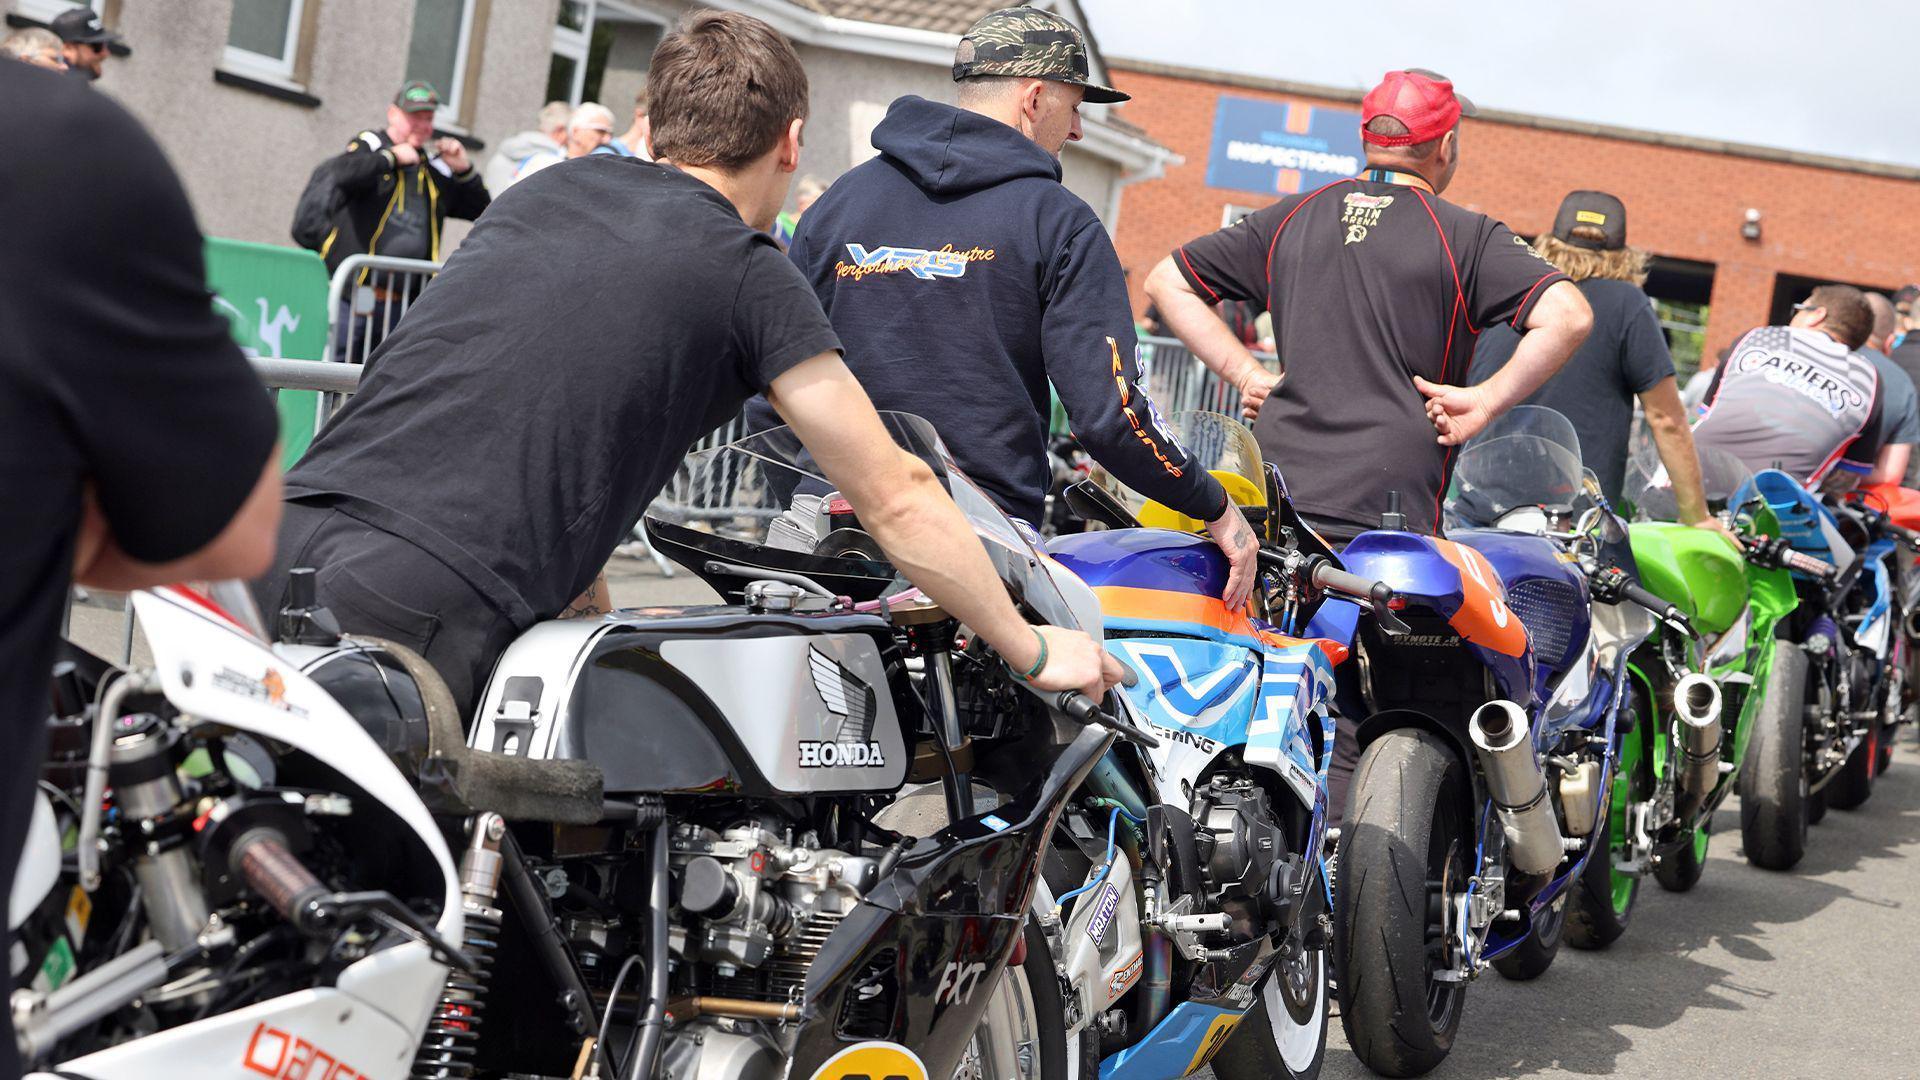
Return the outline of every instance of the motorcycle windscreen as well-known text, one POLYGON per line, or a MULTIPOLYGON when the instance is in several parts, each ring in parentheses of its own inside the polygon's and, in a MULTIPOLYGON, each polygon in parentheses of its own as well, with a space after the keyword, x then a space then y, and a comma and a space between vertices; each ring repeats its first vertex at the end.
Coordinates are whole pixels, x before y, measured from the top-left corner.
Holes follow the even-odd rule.
MULTIPOLYGON (((1675 522, 1679 520, 1678 506, 1670 477, 1651 434, 1643 430, 1639 433, 1629 457, 1623 492, 1638 518, 1645 520, 1675 522)), ((1740 459, 1724 449, 1696 445, 1701 472, 1703 493, 1710 509, 1717 510, 1726 506, 1752 476, 1752 469, 1740 459)))
MULTIPOLYGON (((727 445, 689 455, 645 515, 647 526, 705 558, 805 576, 860 601, 909 588, 870 538, 854 529, 831 530, 832 499, 838 493, 791 427, 766 430, 727 445)), ((930 422, 912 414, 882 411, 879 418, 895 445, 928 467, 960 509, 1014 599, 1050 625, 1085 629, 1045 568, 1037 537, 1011 520, 959 469, 930 422)))
POLYGON ((1567 417, 1544 406, 1524 405, 1508 411, 1467 444, 1456 464, 1445 510, 1450 527, 1497 527, 1503 518, 1516 511, 1537 508, 1553 514, 1570 514, 1586 487, 1578 436, 1567 417))
MULTIPOLYGON (((1177 442, 1169 456, 1183 462, 1181 468, 1202 469, 1212 474, 1221 484, 1234 504, 1244 507, 1265 507, 1267 503, 1265 471, 1257 441, 1248 426, 1220 413, 1192 410, 1176 413, 1163 427, 1177 442)), ((1187 532, 1204 532, 1207 523, 1186 516, 1139 494, 1102 470, 1095 471, 1100 486, 1113 493, 1130 514, 1144 526, 1187 532)))

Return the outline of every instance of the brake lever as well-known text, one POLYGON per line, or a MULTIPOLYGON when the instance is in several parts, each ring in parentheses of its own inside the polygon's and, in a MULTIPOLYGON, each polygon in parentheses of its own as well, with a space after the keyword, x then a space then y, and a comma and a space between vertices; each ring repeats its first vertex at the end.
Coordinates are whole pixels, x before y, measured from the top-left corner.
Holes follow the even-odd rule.
POLYGON ((1111 731, 1127 741, 1146 748, 1158 748, 1161 744, 1158 738, 1141 730, 1129 723, 1123 723, 1103 709, 1088 696, 1078 691, 1064 691, 1052 698, 1051 703, 1061 712, 1077 722, 1098 726, 1111 731))

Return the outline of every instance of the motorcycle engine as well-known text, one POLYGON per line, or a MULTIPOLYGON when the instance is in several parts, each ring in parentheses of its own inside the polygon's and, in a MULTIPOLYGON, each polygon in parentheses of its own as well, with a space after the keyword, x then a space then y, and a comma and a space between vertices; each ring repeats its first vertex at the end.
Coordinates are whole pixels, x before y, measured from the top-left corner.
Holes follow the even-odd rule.
POLYGON ((698 994, 762 1002, 798 1001, 808 971, 824 941, 877 878, 878 860, 811 845, 812 836, 773 831, 766 823, 753 822, 717 830, 690 823, 673 832, 670 862, 680 918, 671 928, 670 948, 698 994))
POLYGON ((1233 930, 1237 938, 1260 937, 1278 928, 1281 917, 1277 901, 1285 895, 1289 869, 1286 836, 1277 820, 1266 791, 1244 775, 1219 774, 1194 792, 1193 817, 1196 824, 1196 847, 1212 905, 1233 917, 1233 930))

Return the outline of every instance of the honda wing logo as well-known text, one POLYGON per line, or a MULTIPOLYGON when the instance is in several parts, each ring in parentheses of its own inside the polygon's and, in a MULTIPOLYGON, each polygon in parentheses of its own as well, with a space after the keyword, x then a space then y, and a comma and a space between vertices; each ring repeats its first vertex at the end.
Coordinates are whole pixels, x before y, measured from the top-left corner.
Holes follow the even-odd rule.
POLYGON ((883 767, 886 763, 880 744, 872 738, 876 712, 876 695, 873 687, 838 661, 809 646, 809 664, 813 683, 830 718, 822 725, 823 740, 801 740, 799 765, 803 768, 859 767, 883 767))

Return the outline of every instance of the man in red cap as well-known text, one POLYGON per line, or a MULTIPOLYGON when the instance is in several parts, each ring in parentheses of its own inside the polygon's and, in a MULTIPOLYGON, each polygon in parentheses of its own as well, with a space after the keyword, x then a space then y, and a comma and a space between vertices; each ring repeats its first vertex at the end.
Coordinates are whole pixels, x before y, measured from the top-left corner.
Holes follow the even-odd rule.
POLYGON ((1396 492, 1406 528, 1436 532, 1456 448, 1554 374, 1586 336, 1592 314, 1577 288, 1501 223, 1439 199, 1459 166, 1459 119, 1473 110, 1444 77, 1418 69, 1392 72, 1362 102, 1368 171, 1288 198, 1176 250, 1150 274, 1146 290, 1167 324, 1209 368, 1237 385, 1264 454, 1282 469, 1297 508, 1337 540, 1379 525, 1396 492), (1286 379, 1268 372, 1211 309, 1222 300, 1249 302, 1269 310, 1286 379), (1476 335, 1497 322, 1523 332, 1512 361, 1480 386, 1463 387, 1476 335))

